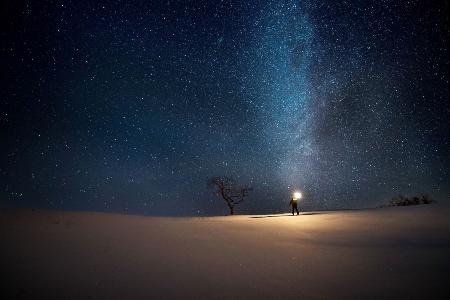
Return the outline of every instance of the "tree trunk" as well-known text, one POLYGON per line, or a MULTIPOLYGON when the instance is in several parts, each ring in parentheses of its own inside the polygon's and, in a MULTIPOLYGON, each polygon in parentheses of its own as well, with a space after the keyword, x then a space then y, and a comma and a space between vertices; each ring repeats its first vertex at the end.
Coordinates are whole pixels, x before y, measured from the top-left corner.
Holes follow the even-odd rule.
POLYGON ((230 215, 233 215, 234 213, 234 207, 230 207, 232 206, 228 207, 230 208, 230 215))

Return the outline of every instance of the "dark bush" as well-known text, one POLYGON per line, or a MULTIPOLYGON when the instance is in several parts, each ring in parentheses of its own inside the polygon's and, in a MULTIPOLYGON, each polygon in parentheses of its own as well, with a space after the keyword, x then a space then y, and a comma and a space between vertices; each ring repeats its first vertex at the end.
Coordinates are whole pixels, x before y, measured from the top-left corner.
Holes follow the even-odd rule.
POLYGON ((429 204, 436 202, 428 195, 423 194, 418 196, 407 197, 403 195, 399 195, 391 199, 390 204, 392 206, 408 206, 412 205, 429 204))

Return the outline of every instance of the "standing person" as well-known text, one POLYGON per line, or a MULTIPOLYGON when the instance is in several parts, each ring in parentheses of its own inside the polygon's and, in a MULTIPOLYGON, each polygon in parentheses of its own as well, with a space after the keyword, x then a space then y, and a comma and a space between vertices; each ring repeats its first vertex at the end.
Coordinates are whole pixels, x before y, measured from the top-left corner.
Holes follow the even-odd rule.
POLYGON ((299 213, 297 205, 297 199, 293 198, 291 198, 289 205, 290 206, 292 206, 292 215, 294 215, 294 208, 296 211, 298 216, 299 214, 299 213))

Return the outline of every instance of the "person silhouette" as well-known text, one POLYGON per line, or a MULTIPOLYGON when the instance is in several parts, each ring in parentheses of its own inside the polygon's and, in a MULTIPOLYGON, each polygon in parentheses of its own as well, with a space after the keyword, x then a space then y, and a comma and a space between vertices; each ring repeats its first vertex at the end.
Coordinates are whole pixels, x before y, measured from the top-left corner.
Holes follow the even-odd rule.
POLYGON ((294 215, 294 210, 296 210, 298 216, 299 214, 299 213, 297 205, 297 199, 293 198, 291 198, 289 205, 290 206, 292 206, 292 215, 294 215))

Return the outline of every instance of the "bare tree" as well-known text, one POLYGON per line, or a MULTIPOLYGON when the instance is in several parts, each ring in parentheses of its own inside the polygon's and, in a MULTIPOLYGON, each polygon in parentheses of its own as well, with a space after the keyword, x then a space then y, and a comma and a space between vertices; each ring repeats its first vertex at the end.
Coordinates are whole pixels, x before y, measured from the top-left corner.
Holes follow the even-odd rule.
POLYGON ((215 176, 208 179, 207 184, 209 188, 215 188, 217 194, 223 198, 230 210, 230 215, 234 215, 234 206, 244 201, 245 198, 252 189, 246 185, 238 186, 236 182, 233 178, 225 177, 221 177, 215 176))

